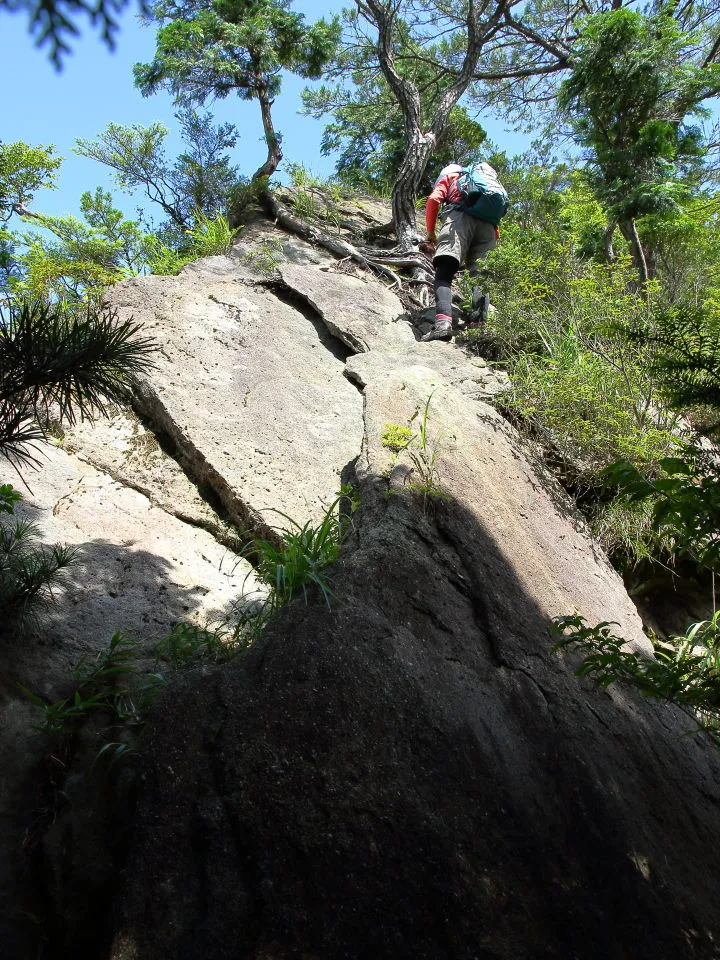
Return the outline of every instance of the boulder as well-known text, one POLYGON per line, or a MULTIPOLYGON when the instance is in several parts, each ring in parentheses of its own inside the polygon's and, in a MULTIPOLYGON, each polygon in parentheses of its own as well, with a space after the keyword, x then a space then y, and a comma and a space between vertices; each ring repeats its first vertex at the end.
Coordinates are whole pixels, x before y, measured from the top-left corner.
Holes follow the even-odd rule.
POLYGON ((215 257, 187 266, 179 277, 153 277, 125 281, 114 288, 112 302, 122 316, 132 315, 161 346, 155 371, 138 386, 137 406, 155 428, 168 435, 189 463, 195 480, 213 489, 231 521, 242 528, 265 532, 288 525, 282 513, 301 523, 319 520, 339 489, 342 470, 359 452, 362 435, 362 396, 343 374, 346 350, 329 335, 321 323, 282 301, 235 258, 215 257))
POLYGON ((566 960, 716 958, 720 924, 720 883, 714 861, 714 841, 720 827, 720 759, 703 737, 682 737, 691 722, 675 708, 649 703, 625 689, 596 690, 573 675, 574 658, 551 653, 550 617, 577 609, 591 621, 615 620, 631 644, 648 651, 638 616, 615 574, 554 482, 533 470, 515 433, 495 412, 434 375, 398 368, 393 375, 369 377, 365 387, 365 438, 357 469, 363 500, 344 554, 332 572, 332 599, 292 600, 244 658, 208 676, 185 678, 168 696, 148 736, 136 831, 117 908, 112 960, 355 958, 566 960), (427 410, 425 437, 395 459, 380 438, 386 423, 418 425, 427 410))
MULTIPOLYGON (((591 624, 608 619, 637 651, 652 653, 634 605, 567 497, 498 412, 486 403, 508 387, 506 376, 451 343, 418 343, 418 321, 378 279, 354 274, 316 248, 259 219, 244 230, 230 255, 191 263, 176 277, 134 278, 117 285, 110 299, 122 317, 133 316, 159 344, 156 367, 136 385, 135 410, 143 422, 121 413, 106 425, 69 429, 27 497, 48 541, 78 544, 81 556, 39 638, 1 649, 0 839, 7 854, 0 864, 0 938, 12 957, 54 960, 309 960, 376 957, 397 960, 636 960, 718 960, 720 913, 714 843, 720 824, 720 760, 702 736, 684 737, 692 722, 685 714, 618 688, 599 691, 576 677, 577 656, 552 652, 551 618, 578 610, 591 624), (204 623, 251 603, 261 588, 227 545, 257 534, 273 539, 291 522, 315 524, 333 500, 342 480, 356 482, 362 498, 338 562, 329 570, 330 594, 310 588, 279 611, 250 650, 229 664, 184 672, 173 681, 142 737, 139 778, 121 765, 98 786, 88 770, 98 731, 88 722, 60 757, 31 730, 33 708, 17 694, 18 681, 51 699, 72 689, 72 666, 82 654, 94 658, 115 629, 142 639, 146 652, 176 619, 204 623), (407 428, 412 440, 399 452, 382 440, 388 426, 407 428)), ((349 238, 388 219, 384 205, 333 198, 317 216, 349 238)), ((295 210, 318 198, 294 190, 295 210)))
POLYGON ((363 353, 375 348, 393 346, 397 349, 414 342, 414 337, 407 324, 396 323, 405 310, 395 294, 369 276, 359 276, 307 265, 287 264, 280 269, 280 276, 287 287, 305 300, 316 310, 331 333, 348 346, 353 353, 363 353))

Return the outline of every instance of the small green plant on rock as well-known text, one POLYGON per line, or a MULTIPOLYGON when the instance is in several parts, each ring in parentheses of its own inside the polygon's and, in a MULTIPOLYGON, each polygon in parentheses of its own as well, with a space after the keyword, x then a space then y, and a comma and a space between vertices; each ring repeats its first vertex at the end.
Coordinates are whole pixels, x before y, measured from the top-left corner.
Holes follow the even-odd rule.
POLYGON ((149 662, 140 641, 129 638, 118 632, 114 634, 106 651, 92 660, 84 656, 73 668, 75 686, 68 695, 52 702, 22 686, 26 697, 42 711, 42 718, 34 726, 38 731, 54 737, 66 747, 76 732, 93 718, 101 721, 98 725, 98 736, 102 745, 95 760, 110 752, 114 761, 131 755, 134 738, 142 728, 157 698, 165 690, 173 672, 203 663, 225 663, 247 649, 257 632, 252 630, 252 616, 231 624, 226 622, 203 627, 187 623, 178 623, 157 644, 154 651, 155 663, 149 662), (108 735, 121 736, 121 740, 107 740, 108 735))
POLYGON ((391 450, 394 454, 398 454, 408 446, 415 437, 410 427, 393 424, 385 424, 385 428, 381 436, 382 445, 391 450))
POLYGON ((71 733, 95 712, 103 712, 115 723, 136 726, 142 723, 150 706, 166 682, 165 677, 158 673, 141 674, 136 667, 139 656, 139 642, 125 637, 120 632, 112 636, 107 652, 93 663, 83 657, 74 668, 76 687, 68 696, 51 703, 26 688, 21 688, 27 697, 43 711, 44 720, 35 726, 39 731, 54 735, 71 733))
MULTIPOLYGON (((401 454, 406 452, 412 464, 412 473, 418 478, 407 485, 409 489, 420 496, 425 510, 430 500, 437 499, 447 501, 451 499, 440 483, 437 465, 442 435, 432 440, 428 430, 429 411, 434 391, 426 401, 417 433, 413 432, 412 428, 393 424, 386 424, 381 439, 383 446, 393 451, 392 462, 394 466, 401 454)), ((419 414, 417 410, 411 421, 419 414)))
POLYGON ((158 660, 167 662, 176 668, 191 666, 201 662, 224 663, 232 659, 250 646, 257 632, 257 616, 242 616, 239 621, 232 625, 223 623, 213 627, 182 623, 176 625, 157 645, 155 653, 158 660))
POLYGON ((283 248, 282 241, 276 237, 270 237, 254 245, 252 250, 242 256, 242 261, 264 274, 271 275, 277 271, 283 255, 283 248))
POLYGON ((270 594, 264 606, 263 616, 268 617, 301 591, 307 602, 307 587, 314 584, 320 590, 329 607, 331 592, 326 570, 338 558, 340 550, 352 524, 352 515, 359 506, 359 500, 355 488, 345 484, 319 524, 314 525, 309 521, 302 525, 285 514, 277 511, 289 525, 279 533, 279 543, 257 538, 248 544, 246 551, 253 558, 257 573, 270 589, 270 594))

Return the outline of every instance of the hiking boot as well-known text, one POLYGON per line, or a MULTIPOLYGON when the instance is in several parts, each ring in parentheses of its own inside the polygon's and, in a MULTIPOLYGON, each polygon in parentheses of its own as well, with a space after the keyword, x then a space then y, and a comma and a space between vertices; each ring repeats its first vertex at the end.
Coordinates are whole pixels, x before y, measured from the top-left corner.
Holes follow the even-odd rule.
POLYGON ((436 319, 432 329, 421 338, 422 343, 436 340, 444 340, 448 341, 452 339, 452 323, 450 319, 444 318, 440 319, 436 319))
POLYGON ((490 303, 489 295, 482 293, 479 288, 474 288, 472 296, 472 310, 471 312, 472 322, 471 326, 483 326, 487 323, 489 311, 490 303))

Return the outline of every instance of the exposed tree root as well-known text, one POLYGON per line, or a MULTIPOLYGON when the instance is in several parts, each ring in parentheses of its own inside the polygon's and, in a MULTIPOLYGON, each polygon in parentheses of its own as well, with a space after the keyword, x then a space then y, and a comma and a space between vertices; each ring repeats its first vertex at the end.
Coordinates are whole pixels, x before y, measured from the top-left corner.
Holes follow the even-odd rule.
POLYGON ((362 231, 362 237, 365 242, 370 243, 382 237, 390 236, 394 231, 394 221, 390 220, 389 222, 382 224, 371 226, 362 231))
POLYGON ((270 191, 264 191, 261 201, 275 221, 285 229, 300 237, 326 249, 343 260, 351 260, 362 267, 390 280, 393 286, 404 293, 403 279, 390 268, 412 270, 414 274, 411 283, 431 284, 432 270, 430 262, 422 253, 415 256, 404 253, 394 256, 386 250, 366 249, 362 250, 348 242, 325 232, 305 220, 298 217, 270 191))

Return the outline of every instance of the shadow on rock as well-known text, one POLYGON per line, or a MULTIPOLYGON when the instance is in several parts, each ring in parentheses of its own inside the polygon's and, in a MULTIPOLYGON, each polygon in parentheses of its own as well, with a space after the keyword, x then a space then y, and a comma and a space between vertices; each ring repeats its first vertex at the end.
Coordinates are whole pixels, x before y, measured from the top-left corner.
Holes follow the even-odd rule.
MULTIPOLYGON (((388 495, 385 481, 369 479, 354 537, 334 570, 331 609, 319 596, 291 602, 243 659, 210 675, 184 678, 173 688, 148 734, 135 839, 117 906, 113 960, 237 960, 241 958, 492 958, 505 960, 715 957, 720 925, 720 890, 713 852, 720 822, 717 754, 700 738, 682 738, 688 718, 623 691, 600 693, 577 681, 569 662, 550 653, 550 615, 537 584, 518 573, 517 544, 500 538, 461 500, 433 503, 423 517, 415 497, 403 492, 388 495)), ((619 602, 622 587, 597 585, 606 606, 619 602)))
POLYGON ((70 694, 78 684, 73 669, 83 657, 90 667, 105 655, 115 631, 140 641, 139 654, 149 664, 155 644, 176 622, 187 621, 201 609, 218 620, 231 612, 229 605, 208 605, 207 588, 182 575, 182 557, 173 562, 151 552, 101 539, 79 546, 76 560, 53 603, 41 612, 34 631, 0 642, 0 713, 4 731, 0 747, 2 786, 0 793, 0 941, 5 955, 17 960, 39 956, 97 956, 98 945, 107 934, 107 907, 127 845, 134 794, 134 771, 126 767, 90 769, 103 739, 90 714, 87 727, 78 726, 77 733, 59 752, 57 742, 32 728, 42 720, 41 711, 21 693, 21 684, 51 703, 70 694))

